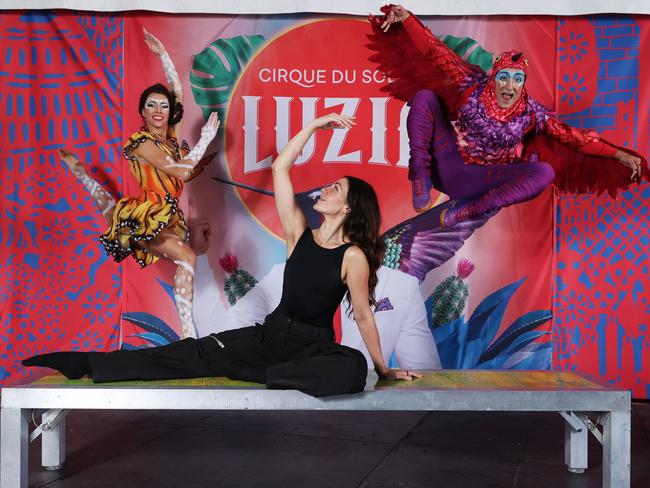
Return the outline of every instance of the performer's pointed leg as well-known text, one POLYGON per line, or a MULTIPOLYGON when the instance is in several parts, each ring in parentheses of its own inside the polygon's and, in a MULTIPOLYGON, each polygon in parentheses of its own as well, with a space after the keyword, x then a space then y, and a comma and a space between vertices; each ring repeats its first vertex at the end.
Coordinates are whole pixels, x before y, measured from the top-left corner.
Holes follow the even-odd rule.
POLYGON ((158 257, 166 259, 177 265, 177 269, 174 278, 173 292, 182 328, 180 338, 197 337, 192 311, 193 293, 194 269, 196 257, 192 249, 178 235, 164 231, 152 241, 138 243, 145 249, 156 254, 158 257))
POLYGON ((527 201, 535 197, 551 184, 555 177, 554 169, 548 164, 541 162, 528 162, 502 166, 491 176, 493 188, 478 198, 466 201, 459 201, 441 214, 441 223, 443 228, 448 228, 459 222, 492 212, 510 205, 527 201))
POLYGON ((407 119, 407 129, 409 136, 409 144, 410 152, 408 176, 412 186, 412 206, 418 212, 424 212, 432 206, 430 192, 433 186, 431 178, 431 169, 435 124, 435 115, 438 104, 435 94, 428 90, 421 90, 416 93, 410 103, 411 107, 407 119))
POLYGON ((197 334, 192 312, 193 296, 194 266, 187 262, 178 260, 173 262, 178 266, 174 279, 174 296, 181 321, 182 331, 182 338, 187 338, 189 337, 196 338, 197 334))
POLYGON ((58 151, 62 160, 69 168, 73 174, 84 186, 94 200, 97 206, 104 216, 106 220, 110 223, 113 211, 116 203, 114 199, 107 190, 102 187, 98 182, 88 175, 85 168, 76 155, 62 149, 58 151))

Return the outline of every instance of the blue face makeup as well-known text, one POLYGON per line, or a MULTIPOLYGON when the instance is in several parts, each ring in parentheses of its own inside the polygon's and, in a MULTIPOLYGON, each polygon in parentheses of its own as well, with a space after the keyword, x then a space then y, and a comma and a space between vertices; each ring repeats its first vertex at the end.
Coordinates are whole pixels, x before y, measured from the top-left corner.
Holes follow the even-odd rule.
POLYGON ((513 85, 518 86, 522 86, 525 81, 525 73, 521 70, 507 69, 503 69, 498 71, 495 77, 496 82, 501 85, 504 86, 508 84, 511 81, 513 85))

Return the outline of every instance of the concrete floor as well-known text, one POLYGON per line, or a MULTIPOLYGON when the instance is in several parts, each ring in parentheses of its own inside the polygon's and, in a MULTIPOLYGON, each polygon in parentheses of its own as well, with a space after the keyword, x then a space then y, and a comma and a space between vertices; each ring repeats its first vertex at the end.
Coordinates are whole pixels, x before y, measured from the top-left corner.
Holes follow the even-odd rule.
MULTIPOLYGON (((30 446, 30 487, 66 488, 121 487, 156 488, 201 487, 276 487, 445 488, 530 487, 577 488, 601 486, 601 447, 594 438, 590 439, 590 468, 583 474, 570 474, 563 465, 563 420, 559 415, 544 413, 499 413, 447 412, 420 413, 318 412, 86 411, 70 413, 67 418, 67 461, 60 471, 44 471, 40 466, 40 440, 30 446)), ((632 416, 632 487, 650 487, 650 402, 634 402, 632 416)))

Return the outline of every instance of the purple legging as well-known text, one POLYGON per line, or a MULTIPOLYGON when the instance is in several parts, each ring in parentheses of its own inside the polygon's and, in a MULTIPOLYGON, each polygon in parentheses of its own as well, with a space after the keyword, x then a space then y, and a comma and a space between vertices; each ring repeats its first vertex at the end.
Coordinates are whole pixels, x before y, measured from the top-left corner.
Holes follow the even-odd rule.
POLYGON ((458 150, 454 133, 442 111, 437 96, 430 90, 419 90, 413 98, 407 121, 410 148, 409 179, 430 178, 435 188, 453 199, 466 201, 468 211, 467 217, 483 214, 510 205, 529 200, 541 193, 554 179, 555 175, 552 166, 544 162, 521 162, 504 165, 488 165, 466 164, 458 150))

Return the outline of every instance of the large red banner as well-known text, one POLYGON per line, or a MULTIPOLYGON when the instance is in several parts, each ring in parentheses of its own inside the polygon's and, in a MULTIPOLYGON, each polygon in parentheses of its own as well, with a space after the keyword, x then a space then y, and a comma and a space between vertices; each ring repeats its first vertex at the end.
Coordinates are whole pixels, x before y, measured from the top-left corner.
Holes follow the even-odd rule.
MULTIPOLYGON (((175 337, 180 326, 170 288, 175 267, 163 261, 141 271, 131 260, 117 266, 103 254, 95 239, 105 225, 88 194, 56 156, 62 146, 79 154, 94 175, 118 197, 139 191, 120 155, 121 143, 141 125, 136 103, 143 88, 165 79, 159 62, 142 41, 142 26, 162 39, 177 67, 185 93, 184 137, 193 145, 209 112, 219 110, 224 126, 211 150, 219 153, 204 174, 187 186, 182 204, 191 218, 208 218, 213 231, 208 256, 216 297, 224 312, 245 295, 234 286, 249 275, 260 280, 285 257, 272 199, 269 163, 281 147, 312 117, 339 110, 357 117, 354 130, 321 132, 308 144, 295 169, 296 190, 303 196, 345 173, 365 178, 377 188, 384 217, 383 232, 413 217, 407 178, 408 144, 405 122, 408 106, 379 90, 388 81, 369 59, 367 21, 359 18, 178 16, 133 14, 112 16, 57 13, 2 13, 0 54, 6 65, 0 73, 2 219, 0 225, 1 379, 10 384, 26 377, 19 360, 34 353, 62 349, 106 350, 155 344, 175 337), (234 273, 222 269, 217 261, 228 253, 236 253, 240 269, 234 273), (167 327, 163 336, 154 333, 152 322, 167 327)), ((506 208, 477 230, 447 262, 429 270, 418 287, 444 367, 552 367, 574 369, 632 389, 637 397, 648 397, 648 195, 648 185, 623 193, 619 199, 559 196, 556 215, 551 189, 530 202, 506 208), (456 275, 461 257, 475 265, 458 292, 462 313, 441 330, 432 298, 456 275), (483 333, 477 351, 451 344, 440 333, 474 326, 483 333), (509 327, 530 318, 535 313, 540 325, 508 342, 509 327), (490 310, 490 320, 479 323, 476 311, 490 310)), ((621 16, 567 18, 489 17, 423 19, 435 34, 442 36, 463 56, 517 49, 524 51, 532 64, 526 90, 574 126, 597 129, 614 143, 648 152, 648 88, 639 82, 650 68, 641 62, 639 52, 647 42, 646 18, 621 16)))

